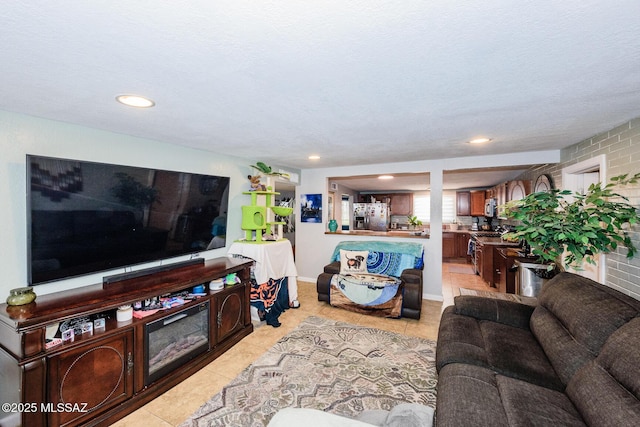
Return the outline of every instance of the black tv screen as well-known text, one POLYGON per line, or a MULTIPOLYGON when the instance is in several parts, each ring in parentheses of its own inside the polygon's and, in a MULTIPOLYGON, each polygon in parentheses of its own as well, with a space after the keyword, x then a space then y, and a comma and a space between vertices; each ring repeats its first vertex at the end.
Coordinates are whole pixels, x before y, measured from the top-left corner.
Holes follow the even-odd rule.
POLYGON ((27 154, 27 181, 28 271, 29 283, 33 285, 195 253, 204 250, 225 246, 229 183, 228 177, 37 156, 27 154))

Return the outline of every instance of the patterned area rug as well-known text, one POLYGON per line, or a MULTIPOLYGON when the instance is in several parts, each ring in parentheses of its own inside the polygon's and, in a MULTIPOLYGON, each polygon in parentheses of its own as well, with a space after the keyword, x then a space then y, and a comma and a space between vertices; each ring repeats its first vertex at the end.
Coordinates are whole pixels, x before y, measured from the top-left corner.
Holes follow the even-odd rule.
POLYGON ((435 408, 437 375, 435 369, 435 341, 418 338, 316 317, 308 317, 293 331, 284 337, 192 415, 179 427, 212 426, 265 426, 279 409, 287 407, 311 408, 355 418, 363 410, 376 409, 388 410, 400 403, 420 403, 435 408))
POLYGON ((460 295, 465 295, 480 296, 488 298, 493 298, 505 300, 513 301, 534 306, 537 305, 537 298, 533 297, 529 297, 506 293, 495 292, 462 288, 459 287, 460 295))

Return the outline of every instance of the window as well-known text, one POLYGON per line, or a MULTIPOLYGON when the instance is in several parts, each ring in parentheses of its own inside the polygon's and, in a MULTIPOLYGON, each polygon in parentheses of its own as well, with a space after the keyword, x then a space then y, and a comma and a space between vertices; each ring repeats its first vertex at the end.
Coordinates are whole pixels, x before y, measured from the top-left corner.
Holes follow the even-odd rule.
MULTIPOLYGON (((430 223, 430 193, 424 193, 422 194, 414 194, 413 203, 413 211, 415 216, 424 223, 430 223)), ((456 221, 456 197, 455 192, 443 192, 442 211, 442 223, 451 223, 456 221)))
POLYGON ((424 194, 414 194, 413 201, 413 214, 421 221, 425 224, 430 223, 430 196, 428 192, 424 194))
POLYGON ((454 223, 456 220, 456 192, 443 192, 442 213, 442 223, 454 223))
POLYGON ((343 194, 341 197, 341 230, 349 230, 350 220, 349 196, 343 194))

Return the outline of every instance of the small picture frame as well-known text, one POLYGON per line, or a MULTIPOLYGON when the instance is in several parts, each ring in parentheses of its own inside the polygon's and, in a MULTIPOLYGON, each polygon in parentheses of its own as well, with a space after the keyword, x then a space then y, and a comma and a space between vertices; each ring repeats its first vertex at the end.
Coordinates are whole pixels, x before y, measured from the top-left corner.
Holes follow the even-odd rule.
POLYGON ((103 318, 98 318, 100 319, 95 319, 93 322, 93 327, 96 332, 105 330, 105 319, 103 318))
POLYGON ((84 334, 93 335, 94 325, 92 322, 87 322, 82 325, 82 332, 83 336, 84 334))
POLYGON ((62 341, 63 343, 67 343, 74 342, 75 338, 74 328, 70 328, 62 332, 62 341))
POLYGON ((301 222, 308 223, 322 223, 322 194, 303 194, 301 197, 300 208, 300 212, 301 222))

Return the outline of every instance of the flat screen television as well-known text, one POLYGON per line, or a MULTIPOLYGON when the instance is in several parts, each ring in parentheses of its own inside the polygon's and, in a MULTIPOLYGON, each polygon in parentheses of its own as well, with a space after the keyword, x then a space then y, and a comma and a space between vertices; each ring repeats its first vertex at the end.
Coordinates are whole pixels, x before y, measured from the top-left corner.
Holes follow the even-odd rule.
POLYGON ((225 246, 230 177, 218 176, 39 156, 27 155, 27 181, 28 273, 29 283, 33 285, 196 253, 204 250, 225 246))

